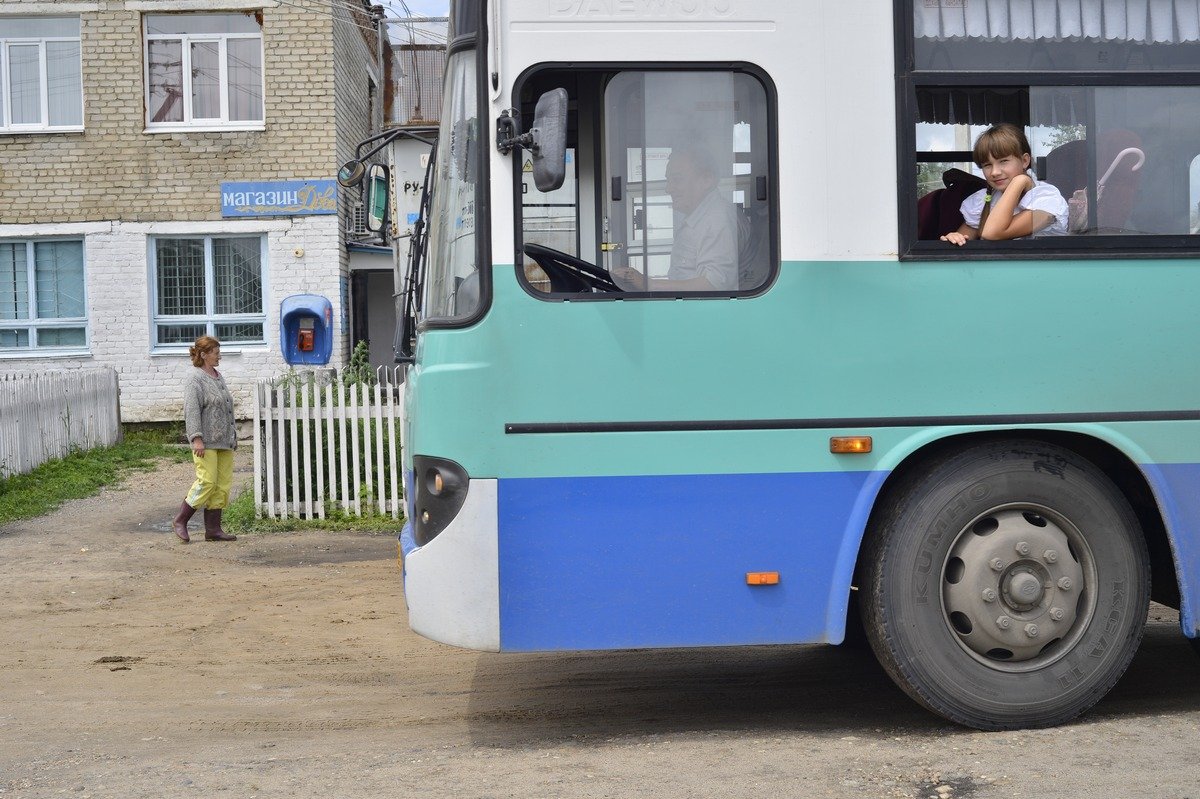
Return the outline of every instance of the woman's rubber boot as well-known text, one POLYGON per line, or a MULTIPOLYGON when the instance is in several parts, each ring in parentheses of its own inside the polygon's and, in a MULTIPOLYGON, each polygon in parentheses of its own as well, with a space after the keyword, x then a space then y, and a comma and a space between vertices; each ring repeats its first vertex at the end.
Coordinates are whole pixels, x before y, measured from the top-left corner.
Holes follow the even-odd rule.
POLYGON ((191 507, 186 501, 184 501, 172 523, 172 527, 175 534, 185 544, 190 542, 190 538, 187 529, 188 522, 195 512, 195 508, 191 507))
POLYGON ((237 541, 236 536, 227 534, 221 529, 221 520, 223 509, 208 509, 206 508, 204 512, 205 532, 205 541, 237 541))

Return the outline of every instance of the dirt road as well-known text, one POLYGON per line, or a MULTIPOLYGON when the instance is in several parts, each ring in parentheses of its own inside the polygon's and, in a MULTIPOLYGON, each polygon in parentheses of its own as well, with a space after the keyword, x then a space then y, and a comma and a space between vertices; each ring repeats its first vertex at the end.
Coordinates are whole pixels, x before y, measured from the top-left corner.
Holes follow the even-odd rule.
POLYGON ((461 651, 426 641, 407 631, 393 536, 313 533, 249 536, 231 544, 177 544, 166 523, 189 480, 190 464, 177 464, 131 478, 124 488, 70 504, 49 517, 0 530, 0 797, 668 797, 1177 797, 1200 797, 1194 764, 1200 715, 1200 663, 1181 637, 1173 614, 1156 606, 1142 651, 1118 688, 1081 722, 1053 730, 986 735, 950 726, 918 709, 889 682, 865 651, 820 647, 498 656, 461 651))

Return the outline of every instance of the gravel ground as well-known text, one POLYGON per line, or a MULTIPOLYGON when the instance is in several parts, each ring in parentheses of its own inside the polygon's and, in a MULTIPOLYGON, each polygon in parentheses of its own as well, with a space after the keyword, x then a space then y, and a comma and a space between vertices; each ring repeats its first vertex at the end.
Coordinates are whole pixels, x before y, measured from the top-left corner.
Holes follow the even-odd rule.
POLYGON ((317 532, 243 536, 238 542, 177 544, 168 522, 190 480, 190 464, 164 464, 157 472, 134 475, 120 488, 69 504, 50 516, 0 530, 0 662, 4 678, 0 718, 0 797, 637 797, 1015 797, 1200 797, 1194 762, 1200 713, 1200 663, 1180 634, 1174 612, 1154 605, 1145 643, 1124 680, 1089 716, 1062 729, 985 734, 951 726, 910 703, 862 649, 789 647, 498 656, 457 650, 421 639, 407 629, 394 536, 317 532))

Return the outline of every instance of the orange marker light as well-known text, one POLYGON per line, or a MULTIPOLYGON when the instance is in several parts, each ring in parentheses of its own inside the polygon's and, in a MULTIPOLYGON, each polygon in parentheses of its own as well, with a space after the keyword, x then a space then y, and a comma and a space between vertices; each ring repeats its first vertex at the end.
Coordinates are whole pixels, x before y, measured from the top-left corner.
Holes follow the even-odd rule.
POLYGON ((748 572, 746 575, 746 583, 751 586, 760 585, 777 585, 780 580, 779 572, 748 572))
POLYGON ((868 436, 846 436, 842 437, 830 437, 830 452, 837 454, 863 454, 872 452, 872 437, 868 436))

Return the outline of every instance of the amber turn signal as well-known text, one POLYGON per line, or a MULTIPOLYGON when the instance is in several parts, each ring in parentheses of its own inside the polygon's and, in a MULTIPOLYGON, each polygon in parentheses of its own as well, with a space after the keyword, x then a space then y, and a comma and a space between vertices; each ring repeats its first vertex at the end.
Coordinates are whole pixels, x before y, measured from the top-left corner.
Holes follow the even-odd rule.
POLYGON ((749 585, 774 585, 778 584, 780 580, 780 576, 778 572, 748 572, 746 575, 746 583, 749 585))
POLYGON ((830 437, 830 452, 836 454, 863 454, 872 452, 872 438, 869 436, 846 436, 842 437, 830 437))

